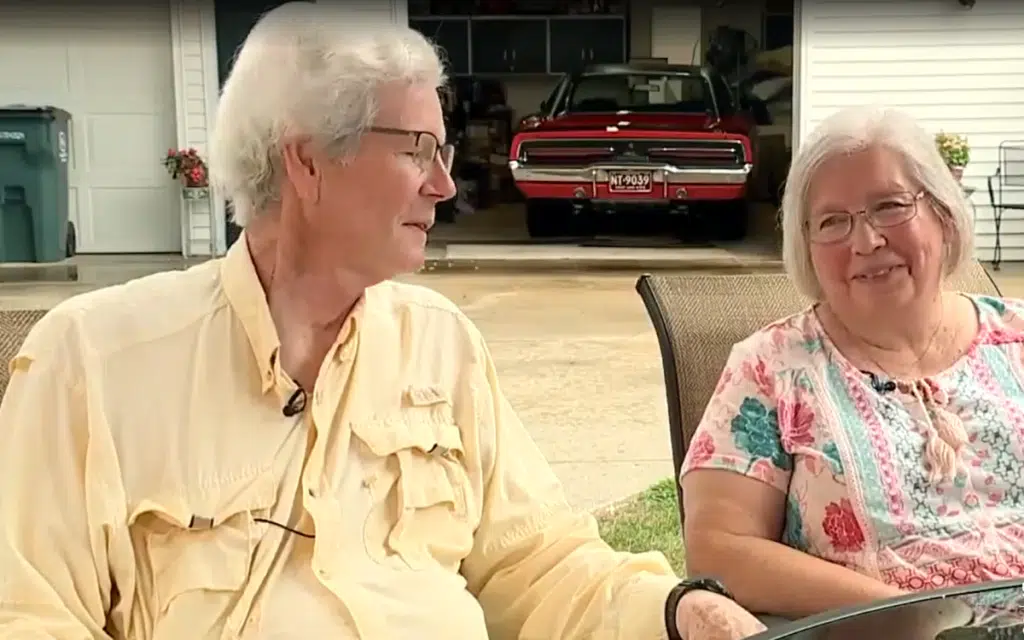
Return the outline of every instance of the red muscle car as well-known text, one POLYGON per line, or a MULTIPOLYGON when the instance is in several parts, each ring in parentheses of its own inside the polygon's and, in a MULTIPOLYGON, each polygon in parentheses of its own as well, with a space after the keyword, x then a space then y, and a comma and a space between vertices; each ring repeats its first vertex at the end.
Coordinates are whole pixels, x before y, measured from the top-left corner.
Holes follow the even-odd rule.
POLYGON ((623 214, 642 209, 684 214, 717 239, 738 239, 746 233, 747 187, 753 166, 752 138, 755 128, 754 119, 737 105, 737 101, 722 77, 710 68, 651 62, 635 63, 589 67, 580 72, 566 75, 541 107, 541 112, 523 119, 510 147, 509 166, 517 187, 526 198, 529 233, 532 237, 574 235, 583 217, 597 212, 623 214))

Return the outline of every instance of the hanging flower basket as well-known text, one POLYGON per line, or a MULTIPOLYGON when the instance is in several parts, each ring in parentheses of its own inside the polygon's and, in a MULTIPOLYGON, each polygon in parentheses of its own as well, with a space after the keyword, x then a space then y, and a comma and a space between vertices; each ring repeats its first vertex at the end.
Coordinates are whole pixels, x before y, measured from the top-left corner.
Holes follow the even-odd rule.
POLYGON ((209 195, 208 169, 205 162, 194 148, 182 150, 169 149, 163 163, 173 180, 181 182, 183 197, 188 200, 206 199, 209 195))
POLYGON ((966 136, 945 133, 940 131, 935 137, 935 141, 940 154, 953 175, 958 182, 962 180, 965 167, 970 163, 970 148, 966 136))

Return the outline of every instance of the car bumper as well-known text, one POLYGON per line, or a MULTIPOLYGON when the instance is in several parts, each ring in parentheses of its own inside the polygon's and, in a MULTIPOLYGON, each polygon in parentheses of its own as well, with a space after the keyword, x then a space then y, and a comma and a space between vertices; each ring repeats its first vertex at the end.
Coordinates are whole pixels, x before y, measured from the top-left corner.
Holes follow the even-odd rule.
POLYGON ((748 163, 738 168, 723 169, 705 168, 681 168, 669 165, 600 165, 589 167, 528 167, 513 159, 508 163, 514 180, 518 182, 568 182, 575 183, 586 182, 607 184, 609 171, 651 171, 653 183, 670 184, 745 184, 752 169, 752 165, 748 163))
POLYGON ((645 200, 724 200, 744 197, 752 165, 747 163, 741 167, 726 169, 702 168, 680 168, 669 165, 620 165, 606 164, 587 167, 528 167, 515 160, 509 162, 509 168, 519 190, 528 198, 545 198, 628 201, 645 200), (651 190, 647 192, 613 193, 608 190, 608 172, 617 170, 648 171, 652 173, 651 190))

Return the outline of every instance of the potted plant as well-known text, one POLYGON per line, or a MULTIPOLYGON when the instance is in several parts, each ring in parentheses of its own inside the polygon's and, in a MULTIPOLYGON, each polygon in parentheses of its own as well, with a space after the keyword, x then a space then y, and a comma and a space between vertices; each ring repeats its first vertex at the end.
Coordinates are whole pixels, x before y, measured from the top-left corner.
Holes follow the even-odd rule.
POLYGON ((940 154, 954 176, 958 182, 962 180, 964 169, 970 161, 970 148, 966 136, 946 133, 940 131, 934 138, 940 154))
POLYGON ((164 160, 164 165, 173 179, 181 182, 183 197, 189 200, 196 200, 208 197, 209 191, 208 170, 205 162, 194 148, 178 150, 172 148, 168 150, 167 154, 164 160))

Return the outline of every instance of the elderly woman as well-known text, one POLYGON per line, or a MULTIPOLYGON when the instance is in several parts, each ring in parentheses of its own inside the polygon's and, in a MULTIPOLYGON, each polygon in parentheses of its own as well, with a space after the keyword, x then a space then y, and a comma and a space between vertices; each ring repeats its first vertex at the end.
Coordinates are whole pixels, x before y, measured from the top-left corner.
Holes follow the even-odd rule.
POLYGON ((599 538, 593 517, 571 510, 556 479, 502 393, 484 339, 452 302, 429 290, 389 280, 421 267, 436 204, 452 197, 451 158, 437 93, 445 76, 432 44, 407 27, 362 23, 345 3, 292 3, 267 14, 249 36, 223 89, 210 150, 212 174, 245 231, 223 259, 77 297, 57 307, 35 327, 11 365, 13 373, 0 410, 0 638, 165 640, 239 638, 256 640, 434 638, 461 640, 545 638, 737 640, 764 628, 712 581, 679 580, 661 555, 616 553, 599 538))
POLYGON ((946 279, 972 256, 972 223, 961 189, 942 160, 929 134, 909 117, 889 110, 859 108, 835 113, 814 131, 793 160, 783 201, 784 260, 793 282, 815 303, 796 315, 782 318, 735 345, 687 455, 681 475, 685 501, 688 568, 720 577, 747 609, 791 618, 920 590, 1024 575, 1024 308, 1024 303, 947 291, 946 279))

